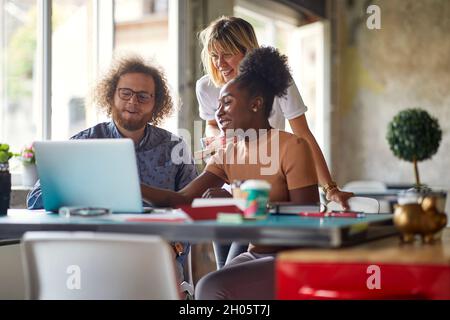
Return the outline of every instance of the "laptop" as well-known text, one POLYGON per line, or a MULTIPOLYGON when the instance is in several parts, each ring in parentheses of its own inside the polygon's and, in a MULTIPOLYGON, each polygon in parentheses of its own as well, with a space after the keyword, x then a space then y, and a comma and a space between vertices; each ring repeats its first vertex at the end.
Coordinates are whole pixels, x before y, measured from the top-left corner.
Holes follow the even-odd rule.
POLYGON ((108 209, 114 213, 139 213, 144 211, 141 194, 139 178, 134 145, 131 139, 88 139, 84 140, 54 141, 43 141, 34 143, 36 154, 36 163, 41 185, 44 207, 48 211, 57 211, 62 207, 94 207, 108 209))

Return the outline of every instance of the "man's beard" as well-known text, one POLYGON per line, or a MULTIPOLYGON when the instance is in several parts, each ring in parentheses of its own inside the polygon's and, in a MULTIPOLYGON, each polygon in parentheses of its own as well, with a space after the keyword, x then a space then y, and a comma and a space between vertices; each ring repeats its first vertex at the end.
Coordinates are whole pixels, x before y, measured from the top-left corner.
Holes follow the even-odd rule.
POLYGON ((147 123, 151 121, 152 115, 150 114, 146 115, 148 114, 143 115, 140 119, 133 120, 135 119, 124 119, 121 112, 114 108, 112 110, 112 117, 113 119, 118 125, 126 130, 131 131, 136 131, 141 129, 145 127, 147 123))

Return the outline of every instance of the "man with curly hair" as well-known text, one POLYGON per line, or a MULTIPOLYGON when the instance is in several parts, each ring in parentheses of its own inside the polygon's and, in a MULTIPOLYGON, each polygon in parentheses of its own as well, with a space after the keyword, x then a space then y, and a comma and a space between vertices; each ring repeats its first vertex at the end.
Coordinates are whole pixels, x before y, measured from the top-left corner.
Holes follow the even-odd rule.
MULTIPOLYGON (((163 129, 156 126, 173 111, 173 104, 164 74, 160 70, 149 64, 139 57, 126 57, 115 61, 107 73, 97 84, 94 91, 93 101, 111 117, 111 121, 98 124, 75 135, 70 139, 128 138, 134 141, 139 173, 140 182, 151 186, 178 191, 182 189, 198 175, 192 158, 185 142, 180 138, 163 129), (171 159, 172 151, 176 147, 176 156, 180 156, 178 150, 182 150, 182 161, 171 159)), ((27 196, 27 205, 29 209, 39 209, 43 208, 42 194, 39 180, 27 196)), ((182 265, 185 255, 188 251, 188 243, 183 246, 176 246, 179 255, 177 259, 182 265), (185 247, 184 253, 179 249, 185 247)))

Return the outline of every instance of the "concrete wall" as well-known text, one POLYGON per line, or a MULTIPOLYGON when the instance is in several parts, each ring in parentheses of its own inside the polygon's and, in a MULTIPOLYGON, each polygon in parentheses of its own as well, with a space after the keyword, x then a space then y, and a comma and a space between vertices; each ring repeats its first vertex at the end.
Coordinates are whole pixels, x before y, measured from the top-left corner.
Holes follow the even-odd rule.
POLYGON ((388 124, 396 113, 406 108, 419 107, 424 109, 439 120, 443 135, 439 150, 432 159, 419 163, 419 169, 422 182, 434 186, 442 186, 450 188, 450 2, 446 0, 379 0, 367 2, 355 0, 353 6, 349 6, 349 1, 333 1, 331 9, 333 32, 333 98, 332 153, 333 157, 332 168, 337 181, 342 184, 350 180, 368 179, 396 183, 414 183, 413 165, 394 157, 385 138, 388 124), (367 14, 366 9, 368 4, 377 4, 381 9, 381 30, 369 30, 366 25, 367 14))

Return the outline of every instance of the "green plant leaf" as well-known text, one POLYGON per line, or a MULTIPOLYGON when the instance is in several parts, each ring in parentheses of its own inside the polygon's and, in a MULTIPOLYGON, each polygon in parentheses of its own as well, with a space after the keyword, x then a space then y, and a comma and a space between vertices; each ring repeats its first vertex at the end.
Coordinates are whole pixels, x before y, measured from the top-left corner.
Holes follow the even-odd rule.
POLYGON ((400 111, 388 125, 387 138, 391 150, 396 157, 411 162, 415 159, 421 161, 431 158, 438 150, 442 137, 442 133, 437 119, 433 118, 424 110, 417 108, 400 111))

